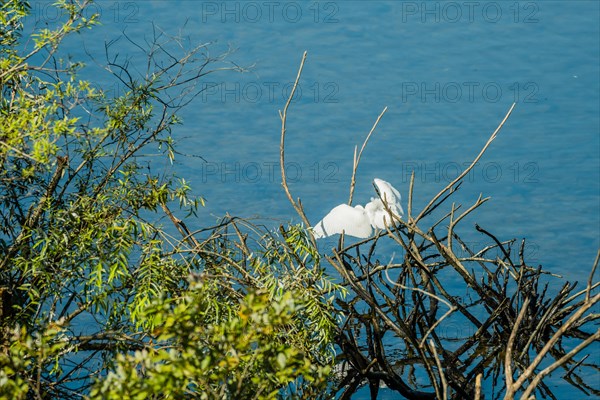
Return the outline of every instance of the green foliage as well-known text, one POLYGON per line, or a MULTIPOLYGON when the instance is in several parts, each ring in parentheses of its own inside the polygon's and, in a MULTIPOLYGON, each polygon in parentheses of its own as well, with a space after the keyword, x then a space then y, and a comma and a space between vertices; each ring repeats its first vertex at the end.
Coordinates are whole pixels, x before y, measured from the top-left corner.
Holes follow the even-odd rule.
MULTIPOLYGON (((0 399, 104 398, 111 399, 182 398, 229 399, 321 398, 326 396, 347 398, 367 380, 374 398, 381 382, 411 398, 443 398, 446 384, 464 398, 474 397, 476 377, 492 373, 494 384, 511 363, 522 377, 512 386, 512 373, 507 376, 507 397, 542 386, 541 394, 552 396, 536 363, 550 353, 581 390, 598 394, 575 370, 580 366, 599 370, 595 362, 575 361, 561 339, 582 339, 577 352, 600 338, 600 331, 584 332, 599 316, 588 311, 600 301, 591 277, 587 289, 573 294, 575 286, 567 284, 554 299, 548 299, 539 279, 543 271, 509 258, 503 243, 493 238, 505 257, 486 260, 488 249, 470 251, 453 230, 456 224, 485 201, 480 199, 456 219, 454 202, 446 217, 424 230, 420 220, 448 200, 460 184, 459 179, 441 191, 416 218, 410 214, 370 240, 369 253, 361 253, 362 242, 338 249, 327 260, 343 278, 349 292, 326 277, 318 252, 303 225, 288 225, 273 233, 239 218, 226 218, 213 227, 199 226, 194 216, 205 199, 194 195, 189 182, 164 168, 176 159, 174 132, 181 121, 177 113, 203 90, 199 81, 211 72, 242 69, 223 65, 228 54, 211 57, 206 44, 186 50, 180 37, 170 37, 155 27, 152 38, 134 47, 144 53, 146 70, 130 64, 130 59, 108 54, 104 70, 121 88, 116 96, 82 79, 84 64, 62 53, 61 42, 70 34, 84 32, 98 23, 97 16, 83 17, 87 2, 58 0, 59 20, 24 33, 31 6, 24 0, 0 0, 0 399), (443 320, 460 312, 472 325, 474 336, 446 347, 440 333, 443 320), (377 242, 384 236, 395 240, 405 257, 399 262, 381 262, 374 257, 377 242), (444 287, 437 275, 444 270, 456 271, 470 292, 465 301, 444 287), (335 388, 327 383, 336 358, 334 344, 341 346, 346 365, 335 388), (158 154, 159 173, 144 154, 158 154), (459 257, 453 252, 458 243, 471 257, 459 257), (390 338, 406 345, 388 352, 390 338), (512 342, 526 350, 509 352, 505 345, 512 342), (539 356, 530 364, 529 352, 535 350, 539 356), (413 391, 432 385, 434 392, 413 391)), ((106 45, 109 54, 116 41, 106 45)))
POLYGON ((282 396, 287 388, 286 397, 290 398, 301 394, 303 384, 317 388, 325 384, 330 367, 313 360, 290 340, 300 312, 305 306, 295 301, 296 293, 289 292, 274 298, 264 291, 251 292, 233 304, 214 302, 220 291, 215 282, 202 275, 182 297, 158 301, 147 311, 150 318, 155 321, 157 327, 154 332, 158 340, 146 349, 118 357, 115 370, 92 390, 91 397, 112 399, 131 398, 197 398, 274 399, 282 396))
POLYGON ((15 327, 10 333, 10 346, 3 345, 0 354, 0 399, 15 400, 25 399, 30 391, 30 382, 22 375, 22 371, 32 370, 49 379, 56 376, 60 371, 60 367, 55 361, 68 345, 61 322, 48 324, 42 333, 35 332, 30 336, 24 327, 15 327))
POLYGON ((334 311, 332 305, 336 295, 346 293, 344 288, 334 284, 329 278, 324 275, 324 271, 315 267, 319 265, 320 257, 308 238, 305 229, 299 225, 291 225, 286 232, 282 228, 283 243, 279 243, 279 238, 274 236, 266 238, 266 245, 263 251, 258 253, 258 257, 250 256, 249 261, 254 272, 260 276, 257 286, 266 288, 273 296, 280 296, 289 291, 293 291, 300 294, 305 305, 301 312, 306 316, 305 320, 309 324, 293 338, 299 346, 304 343, 316 340, 322 343, 333 343, 333 333, 338 321, 331 318, 334 311), (323 313, 323 307, 327 309, 329 313, 323 313))
POLYGON ((223 62, 225 55, 212 58, 202 44, 173 61, 170 43, 181 44, 179 38, 155 37, 146 49, 147 70, 135 75, 124 59, 120 65, 117 56, 107 59, 106 72, 124 88, 117 97, 80 78, 85 65, 61 53, 61 42, 68 35, 86 30, 97 23, 97 16, 83 18, 86 2, 57 1, 61 21, 27 33, 23 31, 30 8, 26 1, 0 1, 0 216, 0 396, 19 398, 77 398, 93 389, 94 396, 135 398, 169 392, 177 396, 223 393, 240 398, 273 398, 285 394, 312 393, 322 386, 333 359, 332 341, 336 322, 332 300, 337 288, 323 276, 318 256, 301 227, 282 228, 281 237, 248 225, 240 228, 232 219, 216 228, 203 229, 209 236, 190 235, 185 224, 171 213, 169 206, 179 206, 178 212, 192 218, 205 200, 194 195, 188 181, 163 170, 156 172, 141 153, 163 154, 163 165, 172 162, 176 154, 172 132, 181 121, 176 114, 198 94, 198 80, 210 72, 211 64, 223 62), (159 222, 167 215, 181 236, 176 237, 159 222), (223 234, 223 229, 235 229, 236 235, 223 234))

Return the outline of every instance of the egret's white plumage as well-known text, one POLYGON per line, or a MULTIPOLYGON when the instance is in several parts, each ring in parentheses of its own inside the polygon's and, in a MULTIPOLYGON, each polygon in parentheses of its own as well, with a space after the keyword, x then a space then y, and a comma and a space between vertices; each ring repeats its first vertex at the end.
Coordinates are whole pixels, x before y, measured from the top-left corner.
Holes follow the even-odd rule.
POLYGON ((386 229, 386 225, 392 225, 389 213, 382 202, 382 200, 386 202, 390 211, 395 215, 402 216, 404 212, 400 203, 401 197, 399 191, 392 186, 389 182, 376 178, 374 180, 374 185, 379 196, 376 198, 371 198, 371 202, 366 205, 365 207, 370 215, 371 226, 381 229, 386 229))
POLYGON ((403 211, 402 207, 400 203, 401 199, 401 196, 398 190, 393 187, 389 182, 376 178, 374 180, 374 184, 376 187, 380 198, 388 203, 389 207, 397 214, 403 215, 403 211))
POLYGON ((353 207, 346 204, 340 204, 334 208, 313 228, 313 232, 316 238, 320 238, 345 232, 345 234, 361 238, 366 238, 372 235, 372 228, 369 217, 365 209, 359 205, 353 207))
POLYGON ((359 205, 354 207, 344 204, 339 205, 334 208, 320 221, 314 226, 313 231, 315 238, 321 238, 341 233, 360 238, 368 238, 373 233, 373 228, 386 229, 386 225, 391 227, 392 223, 389 211, 400 218, 403 214, 403 210, 400 203, 401 197, 400 193, 389 183, 380 179, 376 178, 374 184, 379 197, 373 199, 363 207, 359 205), (384 204, 384 200, 387 205, 387 210, 384 204))

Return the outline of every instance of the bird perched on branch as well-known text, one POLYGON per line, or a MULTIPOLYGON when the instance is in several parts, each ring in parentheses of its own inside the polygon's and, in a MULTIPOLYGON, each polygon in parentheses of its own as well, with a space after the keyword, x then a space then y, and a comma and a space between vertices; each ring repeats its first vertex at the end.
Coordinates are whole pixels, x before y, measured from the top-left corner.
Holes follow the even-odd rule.
POLYGON ((398 190, 394 188, 391 184, 381 179, 375 178, 373 183, 378 196, 373 198, 364 207, 360 205, 353 207, 346 204, 341 204, 332 209, 326 216, 312 228, 315 238, 321 238, 344 232, 346 236, 348 235, 360 238, 367 238, 371 236, 373 232, 373 228, 386 229, 386 226, 393 226, 392 218, 390 212, 397 217, 402 217, 404 212, 400 203, 401 196, 398 190))

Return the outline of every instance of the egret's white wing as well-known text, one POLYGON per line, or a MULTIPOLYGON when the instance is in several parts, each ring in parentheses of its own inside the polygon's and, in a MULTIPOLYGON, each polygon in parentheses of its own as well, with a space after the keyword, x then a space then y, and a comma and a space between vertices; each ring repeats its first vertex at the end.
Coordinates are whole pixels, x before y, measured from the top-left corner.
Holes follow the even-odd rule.
POLYGON ((386 201, 391 211, 401 217, 404 213, 403 209, 400 203, 401 199, 401 196, 398 190, 393 187, 389 182, 376 178, 375 177, 374 183, 378 190, 380 198, 385 201, 386 201))
POLYGON ((315 238, 322 238, 336 234, 340 234, 343 232, 348 235, 360 238, 366 238, 370 237, 372 233, 372 229, 369 217, 362 206, 352 207, 346 204, 341 204, 334 208, 320 221, 314 226, 313 231, 315 238))
POLYGON ((385 229, 387 224, 389 226, 393 226, 390 215, 386 210, 382 202, 379 198, 373 198, 372 201, 366 204, 365 209, 371 224, 374 228, 385 229))

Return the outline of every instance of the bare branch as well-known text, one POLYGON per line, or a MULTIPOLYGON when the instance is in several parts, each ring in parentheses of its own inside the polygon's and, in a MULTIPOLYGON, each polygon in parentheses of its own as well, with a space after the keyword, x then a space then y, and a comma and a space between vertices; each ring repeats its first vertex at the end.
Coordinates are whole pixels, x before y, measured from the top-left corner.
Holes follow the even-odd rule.
POLYGON ((514 102, 503 119, 496 129, 492 134, 480 152, 466 169, 456 178, 451 182, 435 196, 433 198, 423 209, 419 215, 415 219, 415 224, 419 221, 430 208, 442 195, 453 187, 467 175, 470 171, 474 167, 496 137, 498 133, 508 119, 516 105, 514 102))
POLYGON ((355 185, 355 180, 357 169, 361 159, 364 150, 371 136, 375 130, 381 119, 386 112, 388 107, 385 107, 376 120, 367 136, 364 141, 357 155, 357 147, 355 146, 353 161, 353 168, 352 172, 350 189, 348 205, 352 205, 353 196, 355 185))
MULTIPOLYGON (((284 107, 283 112, 279 112, 281 123, 280 156, 280 165, 282 181, 282 185, 289 201, 301 218, 307 228, 312 227, 304 212, 302 205, 298 198, 298 202, 294 201, 288 186, 285 168, 285 141, 287 117, 287 112, 296 91, 302 72, 307 55, 307 52, 305 51, 302 58, 294 84, 284 107)), ((311 230, 311 241, 316 249, 316 241, 311 230)))

